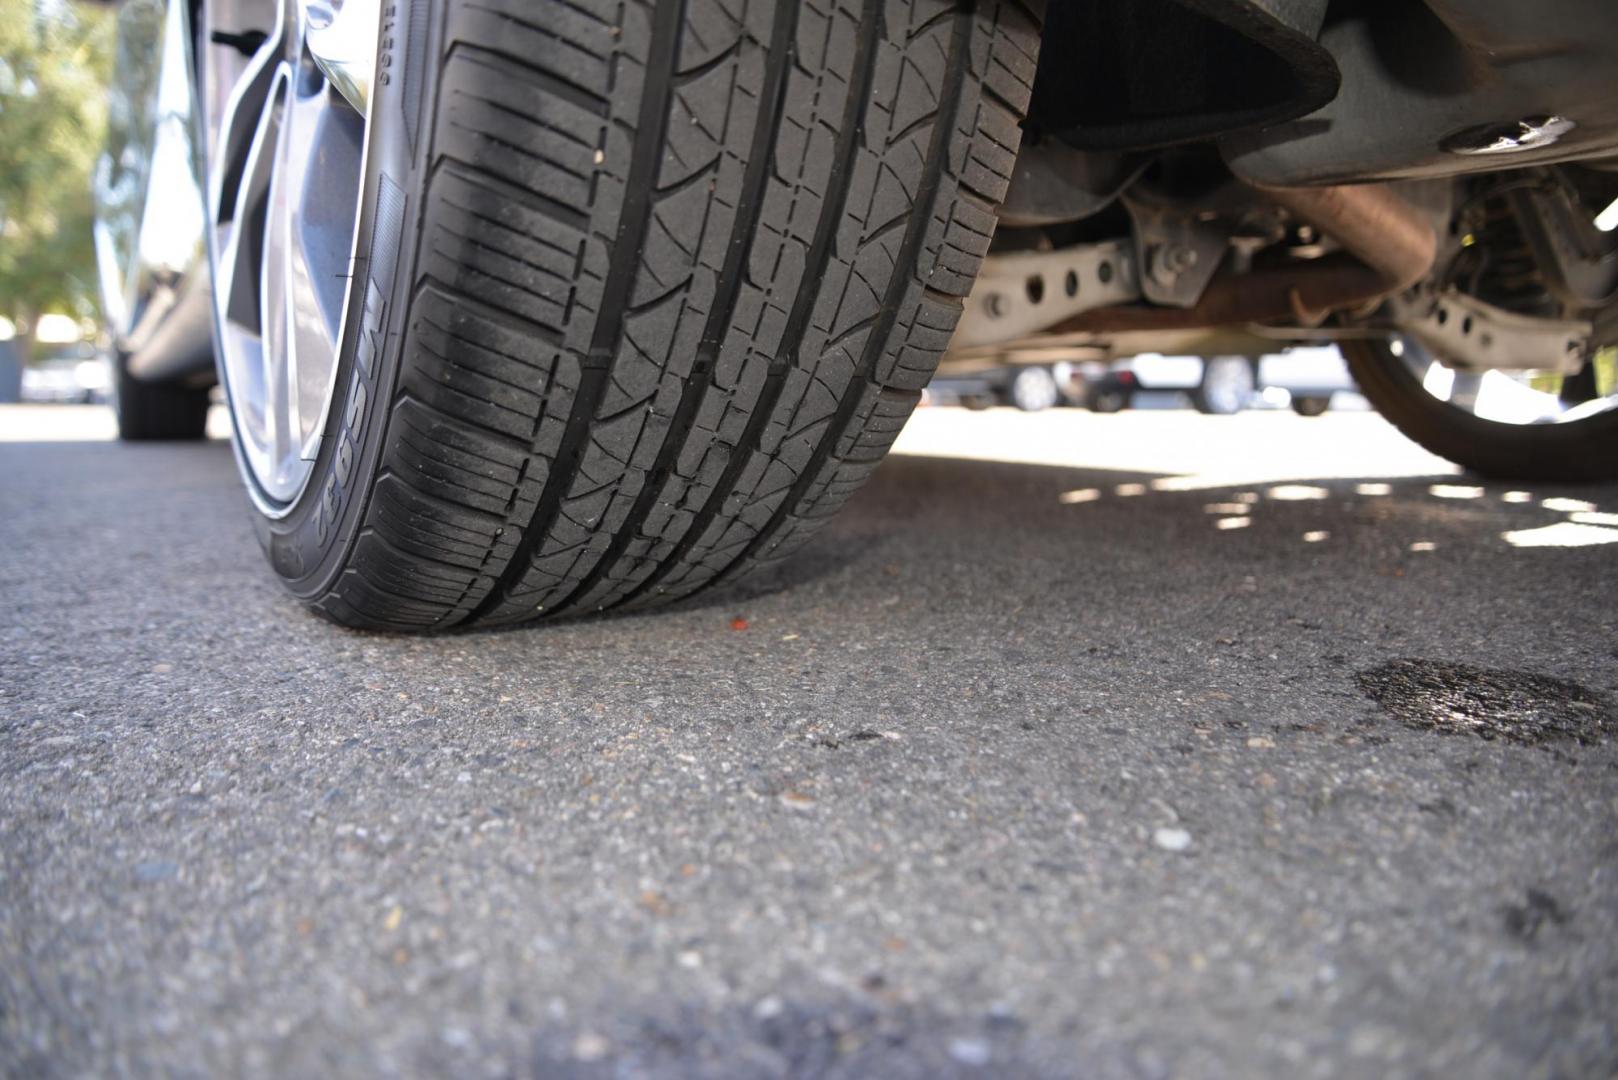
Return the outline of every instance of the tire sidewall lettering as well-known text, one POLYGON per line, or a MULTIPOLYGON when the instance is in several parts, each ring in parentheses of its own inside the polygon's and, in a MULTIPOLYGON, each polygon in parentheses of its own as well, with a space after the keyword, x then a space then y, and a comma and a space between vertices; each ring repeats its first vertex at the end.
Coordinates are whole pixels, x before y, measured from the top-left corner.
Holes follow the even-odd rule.
POLYGON ((316 544, 326 546, 353 490, 354 464, 360 452, 358 435, 363 432, 369 404, 373 397, 374 380, 385 319, 386 303, 375 280, 368 278, 353 368, 354 376, 338 435, 336 448, 330 471, 324 481, 314 523, 316 544))
MULTIPOLYGON (((414 253, 406 244, 405 227, 417 182, 416 152, 405 123, 395 122, 422 105, 394 77, 377 80, 372 115, 388 119, 373 130, 362 189, 356 268, 335 392, 312 481, 299 504, 278 520, 254 512, 256 531, 275 571, 298 598, 316 602, 331 589, 346 564, 348 549, 359 530, 388 427, 386 406, 398 371, 401 328, 389 324, 404 307, 395 291, 406 288, 414 253)), ((403 47, 404 29, 412 20, 397 17, 400 4, 385 5, 381 63, 403 47)), ((419 115, 408 118, 419 127, 419 115)))

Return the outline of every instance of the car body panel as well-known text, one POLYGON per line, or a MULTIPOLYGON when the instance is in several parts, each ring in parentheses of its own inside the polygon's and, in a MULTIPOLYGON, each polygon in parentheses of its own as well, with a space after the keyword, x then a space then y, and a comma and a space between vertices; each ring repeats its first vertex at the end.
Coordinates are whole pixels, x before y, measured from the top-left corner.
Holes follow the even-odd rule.
MULTIPOLYGON (((1339 392, 1354 392, 1357 388, 1336 345, 1298 347, 1246 358, 1255 365, 1255 393, 1263 398, 1266 391, 1285 390, 1282 400, 1301 398, 1328 398, 1339 392)), ((1202 385, 1206 362, 1203 356, 1142 353, 1119 361, 1080 365, 1081 376, 1098 392, 1192 392, 1202 385)))
POLYGON ((194 134, 190 7, 182 0, 129 0, 118 9, 118 49, 109 97, 107 145, 95 171, 94 194, 96 205, 95 243, 103 306, 110 334, 131 375, 146 380, 181 378, 204 381, 214 377, 204 230, 204 190, 194 134))

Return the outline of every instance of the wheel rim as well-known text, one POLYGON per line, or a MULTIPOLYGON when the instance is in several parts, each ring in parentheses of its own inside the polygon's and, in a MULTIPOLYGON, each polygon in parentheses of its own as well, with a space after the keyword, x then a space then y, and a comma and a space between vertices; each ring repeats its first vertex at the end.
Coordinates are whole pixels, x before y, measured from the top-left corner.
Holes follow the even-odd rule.
POLYGON ((1618 349, 1610 346, 1593 353, 1582 371, 1573 376, 1500 370, 1472 373, 1447 365, 1411 338, 1397 337, 1387 342, 1390 351, 1410 372, 1428 395, 1478 419, 1517 426, 1571 423, 1618 409, 1618 349))
POLYGON ((350 286, 368 131, 368 112, 380 17, 380 0, 206 0, 202 16, 201 75, 209 168, 209 239, 221 368, 239 446, 256 502, 272 516, 287 512, 309 484, 332 402, 350 286))
POLYGON ((1026 411, 1041 411, 1054 405, 1057 397, 1057 389, 1054 379, 1046 372, 1040 369, 1026 369, 1016 377, 1014 389, 1017 404, 1026 411))

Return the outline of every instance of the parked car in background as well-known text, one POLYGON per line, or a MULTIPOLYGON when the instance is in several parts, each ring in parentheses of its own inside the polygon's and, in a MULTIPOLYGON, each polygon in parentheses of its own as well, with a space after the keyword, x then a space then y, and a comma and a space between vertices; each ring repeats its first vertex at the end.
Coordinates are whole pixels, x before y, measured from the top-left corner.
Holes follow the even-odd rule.
POLYGON ((111 371, 106 358, 91 346, 81 348, 65 349, 28 364, 23 368, 21 384, 21 401, 40 403, 97 404, 110 400, 111 371))
POLYGON ((1248 407, 1268 390, 1286 390, 1291 408, 1301 416, 1320 416, 1328 410, 1334 393, 1355 390, 1355 383, 1341 354, 1335 346, 1299 347, 1260 357, 1234 356, 1199 357, 1145 353, 1109 364, 1079 365, 1079 373, 1086 381, 1083 400, 1095 412, 1114 412, 1130 406, 1137 392, 1176 391, 1185 393, 1197 410, 1209 415, 1232 415, 1248 407))
POLYGON ((1299 347, 1259 358, 1257 368, 1257 389, 1261 394, 1274 389, 1285 390, 1289 396, 1291 409, 1299 415, 1309 417, 1323 415, 1332 405, 1334 394, 1357 391, 1357 386, 1339 349, 1335 345, 1299 347))
POLYGON ((1009 405, 1025 412, 1039 412, 1058 405, 1082 403, 1086 388, 1074 364, 1064 361, 1049 364, 1007 364, 982 371, 936 376, 925 391, 927 404, 955 404, 974 409, 984 409, 999 405, 1009 405))

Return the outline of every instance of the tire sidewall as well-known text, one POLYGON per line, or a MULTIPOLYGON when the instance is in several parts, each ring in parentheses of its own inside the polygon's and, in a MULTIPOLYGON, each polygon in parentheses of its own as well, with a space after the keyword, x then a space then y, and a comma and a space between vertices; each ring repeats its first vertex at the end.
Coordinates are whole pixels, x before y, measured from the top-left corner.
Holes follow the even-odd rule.
MULTIPOLYGON (((309 483, 291 507, 274 517, 252 504, 256 532, 275 572, 298 598, 313 602, 331 588, 360 529, 384 447, 388 415, 400 366, 400 344, 416 256, 415 231, 408 225, 420 219, 420 162, 426 155, 416 141, 425 141, 431 84, 425 58, 435 55, 431 39, 439 22, 433 0, 384 0, 378 57, 356 235, 355 276, 347 298, 332 399, 309 483)), ((237 457, 247 484, 255 483, 238 440, 237 457)))
POLYGON ((1324 415, 1329 410, 1330 404, 1329 398, 1316 396, 1293 397, 1291 405, 1294 412, 1301 417, 1314 418, 1324 415))
POLYGON ((1087 405, 1091 411, 1102 414, 1117 413, 1128 407, 1130 402, 1130 395, 1121 390, 1115 389, 1100 389, 1092 392, 1088 400, 1087 405))

